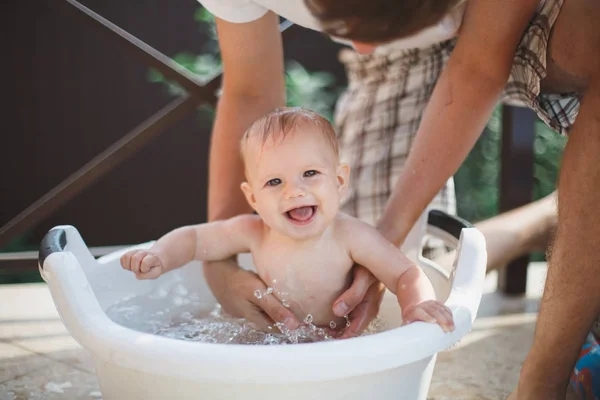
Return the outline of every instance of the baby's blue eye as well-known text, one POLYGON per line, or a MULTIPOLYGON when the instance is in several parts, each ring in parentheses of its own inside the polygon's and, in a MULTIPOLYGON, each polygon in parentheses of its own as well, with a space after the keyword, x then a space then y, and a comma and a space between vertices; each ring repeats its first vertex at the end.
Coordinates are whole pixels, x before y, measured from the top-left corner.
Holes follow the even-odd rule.
POLYGON ((267 180, 266 186, 276 186, 282 183, 281 179, 277 178, 273 179, 272 179, 268 181, 267 180))
POLYGON ((309 170, 305 172, 304 172, 303 176, 306 177, 311 177, 316 175, 319 173, 315 170, 309 170))

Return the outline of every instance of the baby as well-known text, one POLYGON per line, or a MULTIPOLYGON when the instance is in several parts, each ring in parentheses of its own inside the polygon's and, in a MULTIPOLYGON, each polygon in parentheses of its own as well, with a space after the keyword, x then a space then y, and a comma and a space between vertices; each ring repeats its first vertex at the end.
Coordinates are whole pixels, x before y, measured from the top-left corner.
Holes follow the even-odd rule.
POLYGON ((454 330, 452 314, 446 306, 435 300, 433 288, 425 273, 373 227, 339 211, 340 202, 347 189, 349 177, 349 167, 339 162, 337 140, 331 124, 318 114, 298 108, 281 108, 269 113, 252 124, 242 137, 241 148, 247 181, 240 186, 248 202, 257 214, 241 215, 230 219, 177 228, 163 236, 148 250, 131 250, 121 257, 122 268, 133 271, 138 279, 154 279, 193 260, 211 261, 224 259, 250 251, 258 274, 268 286, 274 281, 281 300, 301 321, 310 313, 314 325, 326 327, 344 326, 345 322, 332 313, 333 302, 351 283, 351 269, 355 263, 366 267, 396 296, 401 307, 404 322, 421 321, 438 323, 444 331, 454 330))

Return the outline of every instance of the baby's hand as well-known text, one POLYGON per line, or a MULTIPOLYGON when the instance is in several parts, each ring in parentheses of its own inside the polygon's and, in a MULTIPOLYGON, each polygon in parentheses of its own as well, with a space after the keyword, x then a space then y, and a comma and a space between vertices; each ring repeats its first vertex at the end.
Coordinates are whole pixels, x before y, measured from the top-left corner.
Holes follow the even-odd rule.
POLYGON ((420 321, 434 323, 438 323, 445 332, 453 331, 455 327, 451 310, 441 302, 434 300, 428 300, 411 307, 403 312, 403 320, 405 325, 415 321, 420 321))
POLYGON ((137 279, 156 279, 164 272, 164 263, 159 254, 153 253, 146 250, 131 250, 124 254, 120 259, 123 269, 129 270, 133 272, 137 279))

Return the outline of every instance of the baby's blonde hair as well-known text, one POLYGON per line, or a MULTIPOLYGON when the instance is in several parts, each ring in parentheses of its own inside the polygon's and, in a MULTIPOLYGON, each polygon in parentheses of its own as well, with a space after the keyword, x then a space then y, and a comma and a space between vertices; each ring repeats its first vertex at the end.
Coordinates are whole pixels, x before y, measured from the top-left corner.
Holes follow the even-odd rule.
POLYGON ((282 107, 277 108, 258 119, 246 130, 241 140, 241 152, 243 160, 248 140, 252 137, 258 139, 259 143, 264 144, 270 139, 282 141, 291 133, 293 133, 297 128, 314 126, 321 133, 331 147, 337 157, 339 153, 337 137, 331 124, 328 120, 317 113, 309 110, 298 107, 282 107))

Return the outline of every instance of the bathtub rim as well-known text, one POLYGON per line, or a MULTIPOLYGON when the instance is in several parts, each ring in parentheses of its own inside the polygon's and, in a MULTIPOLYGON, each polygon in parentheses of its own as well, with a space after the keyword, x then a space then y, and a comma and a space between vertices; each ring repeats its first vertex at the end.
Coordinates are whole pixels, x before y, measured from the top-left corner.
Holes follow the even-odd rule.
POLYGON ((456 329, 453 333, 444 333, 439 326, 419 322, 373 335, 338 341, 291 345, 266 346, 214 344, 182 341, 139 332, 114 323, 100 306, 81 267, 80 262, 98 262, 92 257, 88 258, 83 255, 88 248, 74 226, 58 226, 49 231, 48 236, 55 236, 63 230, 66 236, 65 244, 55 240, 52 251, 40 250, 40 272, 47 283, 62 320, 69 332, 80 345, 92 352, 97 361, 116 364, 126 368, 162 375, 231 382, 278 383, 337 379, 378 372, 422 360, 450 347, 470 331, 481 299, 486 260, 484 238, 478 230, 445 213, 431 211, 428 220, 435 227, 459 239, 452 288, 446 303, 454 314, 456 329), (79 249, 68 249, 69 244, 79 245, 79 249), (475 260, 471 266, 466 260, 475 260))

